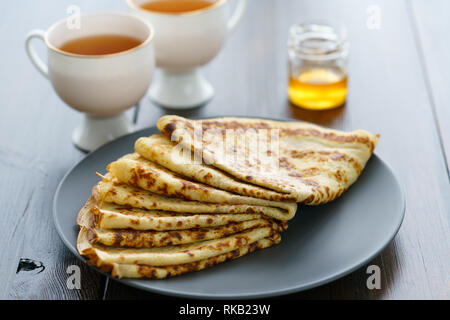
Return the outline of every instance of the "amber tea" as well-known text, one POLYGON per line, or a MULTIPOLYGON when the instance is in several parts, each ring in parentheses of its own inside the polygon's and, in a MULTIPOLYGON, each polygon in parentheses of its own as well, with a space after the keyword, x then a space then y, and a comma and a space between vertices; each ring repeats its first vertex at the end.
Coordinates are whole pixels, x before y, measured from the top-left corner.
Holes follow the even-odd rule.
POLYGON ((83 37, 71 40, 63 44, 60 48, 60 50, 73 54, 88 55, 101 55, 118 53, 124 51, 134 48, 143 42, 130 36, 118 35, 104 34, 102 35, 96 35, 83 37))
POLYGON ((141 5, 141 9, 142 8, 149 11, 165 13, 180 13, 194 11, 207 8, 207 7, 211 6, 215 3, 211 1, 201 0, 158 0, 156 1, 151 1, 141 5))

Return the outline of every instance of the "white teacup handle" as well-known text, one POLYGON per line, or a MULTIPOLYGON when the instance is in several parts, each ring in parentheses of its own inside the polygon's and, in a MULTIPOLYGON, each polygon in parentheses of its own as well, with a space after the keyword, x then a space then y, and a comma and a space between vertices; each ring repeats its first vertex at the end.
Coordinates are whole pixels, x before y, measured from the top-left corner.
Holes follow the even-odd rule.
POLYGON ((236 8, 234 12, 230 18, 228 22, 228 30, 229 32, 233 31, 233 30, 241 19, 244 13, 247 6, 247 0, 239 0, 239 1, 236 8))
POLYGON ((48 67, 38 55, 35 50, 31 44, 32 38, 36 38, 40 39, 45 42, 45 32, 41 30, 33 30, 28 33, 25 43, 27 53, 29 58, 33 64, 40 73, 47 78, 48 78, 48 67))

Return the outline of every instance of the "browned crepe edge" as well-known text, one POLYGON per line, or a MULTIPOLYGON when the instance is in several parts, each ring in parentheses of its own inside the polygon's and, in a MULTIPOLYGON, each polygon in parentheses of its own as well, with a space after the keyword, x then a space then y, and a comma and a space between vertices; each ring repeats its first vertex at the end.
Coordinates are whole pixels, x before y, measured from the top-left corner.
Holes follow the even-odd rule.
MULTIPOLYGON (((282 237, 278 234, 276 234, 272 237, 259 240, 251 244, 234 250, 227 253, 190 263, 160 267, 156 267, 147 265, 121 265, 116 263, 99 265, 99 271, 111 273, 112 276, 116 278, 122 278, 125 276, 121 273, 121 269, 128 266, 135 270, 131 278, 163 279, 206 269, 227 261, 236 259, 257 250, 267 248, 280 243, 282 237)), ((127 277, 130 278, 130 273, 127 277)))
POLYGON ((99 232, 102 229, 92 228, 88 228, 88 238, 91 243, 96 243, 108 246, 128 248, 142 248, 159 247, 185 244, 226 237, 252 228, 268 226, 279 232, 286 230, 287 226, 286 222, 280 223, 265 219, 255 219, 211 228, 207 227, 182 230, 156 231, 143 231, 128 229, 103 229, 112 233, 111 241, 102 241, 99 232), (212 231, 219 235, 211 237, 206 236, 212 231), (186 233, 186 239, 179 233, 186 233), (252 222, 252 225, 247 227, 244 225, 252 222))

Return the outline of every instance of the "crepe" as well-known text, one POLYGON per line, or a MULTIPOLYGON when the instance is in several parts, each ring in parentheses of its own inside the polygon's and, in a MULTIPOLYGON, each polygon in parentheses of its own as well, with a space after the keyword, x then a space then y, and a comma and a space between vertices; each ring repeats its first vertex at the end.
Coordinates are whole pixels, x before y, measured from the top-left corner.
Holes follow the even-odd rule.
POLYGON ((113 277, 120 278, 139 278, 162 279, 205 269, 226 261, 238 258, 259 249, 267 248, 279 243, 281 240, 280 234, 275 234, 273 237, 261 239, 250 244, 236 249, 229 252, 201 260, 180 265, 160 266, 159 267, 155 266, 132 264, 106 263, 100 263, 94 259, 93 260, 89 260, 91 264, 97 265, 102 272, 110 272, 113 277))
POLYGON ((120 205, 149 210, 158 210, 183 213, 210 214, 228 213, 235 214, 261 214, 274 219, 285 221, 293 219, 297 208, 290 205, 289 210, 279 208, 242 204, 216 204, 194 201, 183 200, 176 198, 171 198, 153 193, 149 191, 134 187, 120 182, 108 173, 93 189, 93 194, 97 201, 101 202, 114 203, 120 205))
POLYGON ((311 205, 323 204, 336 199, 357 180, 377 144, 378 137, 364 130, 345 132, 325 128, 302 122, 285 122, 257 119, 235 118, 222 118, 203 120, 190 120, 177 116, 163 116, 157 123, 158 128, 172 140, 180 143, 183 147, 200 154, 205 162, 243 181, 295 197, 296 201, 311 205))
POLYGON ((135 144, 135 151, 141 156, 170 170, 183 176, 219 189, 228 191, 232 193, 250 197, 275 201, 296 201, 295 197, 243 182, 228 174, 212 166, 201 163, 195 164, 190 162, 191 158, 191 153, 183 154, 176 148, 176 144, 165 136, 160 134, 156 134, 149 137, 143 137, 137 140, 135 144))
POLYGON ((99 202, 92 197, 80 211, 78 217, 78 225, 92 228, 107 229, 128 229, 145 231, 152 230, 158 231, 179 230, 207 227, 216 227, 230 224, 259 219, 263 217, 261 214, 236 214, 232 213, 224 214, 204 214, 182 213, 140 209, 127 207, 105 202, 99 202))
POLYGON ((241 232, 249 229, 270 226, 273 224, 271 221, 263 219, 258 219, 235 223, 231 223, 227 225, 211 228, 199 228, 175 231, 139 231, 124 229, 112 230, 92 228, 94 229, 88 229, 88 237, 91 243, 96 243, 108 246, 120 247, 141 248, 160 247, 192 243, 202 241, 223 238, 233 234, 241 232))
POLYGON ((294 202, 287 202, 271 201, 233 194, 229 192, 217 189, 208 185, 188 180, 179 175, 172 172, 161 166, 142 157, 138 154, 129 154, 116 161, 109 164, 107 168, 118 181, 158 194, 170 197, 176 197, 184 199, 210 203, 231 204, 238 204, 253 205, 280 208, 287 211, 291 215, 295 213, 298 205, 294 202))
POLYGON ((82 227, 79 234, 77 242, 77 248, 79 253, 87 258, 89 263, 93 264, 98 267, 115 263, 122 264, 128 264, 147 265, 155 267, 177 265, 195 262, 231 252, 242 247, 249 246, 253 243, 259 240, 276 236, 279 233, 270 227, 263 227, 251 229, 246 231, 223 238, 175 246, 156 247, 148 248, 125 248, 109 247, 97 244, 93 244, 89 241, 88 234, 88 229, 82 227))
POLYGON ((92 212, 95 211, 96 202, 91 198, 84 207, 79 211, 78 222, 79 226, 87 229, 88 234, 88 238, 91 243, 96 243, 108 246, 142 248, 184 244, 207 240, 223 238, 249 229, 268 226, 280 232, 287 228, 287 222, 279 223, 269 220, 260 218, 227 224, 222 226, 212 227, 197 228, 182 230, 154 231, 139 231, 131 229, 109 229, 97 228, 92 212))
POLYGON ((157 267, 142 265, 119 264, 115 263, 104 267, 106 271, 110 271, 113 276, 119 278, 143 278, 160 279, 175 276, 208 268, 223 262, 241 257, 256 250, 267 248, 279 243, 282 238, 278 235, 273 236, 275 237, 262 239, 252 243, 252 244, 234 250, 227 253, 215 256, 207 259, 185 264, 172 266, 157 267))

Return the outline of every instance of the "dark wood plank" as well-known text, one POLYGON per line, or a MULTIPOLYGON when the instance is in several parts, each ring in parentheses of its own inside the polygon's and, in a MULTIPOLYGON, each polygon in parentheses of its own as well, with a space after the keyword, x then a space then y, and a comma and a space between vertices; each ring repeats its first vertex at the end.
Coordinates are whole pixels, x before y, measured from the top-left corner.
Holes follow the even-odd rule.
POLYGON ((450 176, 449 170, 450 164, 450 108, 448 107, 450 103, 450 93, 448 89, 448 84, 450 80, 450 63, 448 60, 448 53, 450 49, 449 43, 445 40, 450 30, 450 22, 446 13, 450 11, 450 2, 441 0, 434 0, 430 1, 410 1, 410 15, 417 34, 417 43, 418 49, 423 58, 422 65, 430 96, 433 105, 435 120, 437 124, 437 129, 441 137, 441 142, 447 162, 447 172, 450 176))
POLYGON ((417 46, 414 30, 406 1, 282 1, 260 0, 251 2, 244 20, 231 37, 221 53, 204 71, 216 88, 216 96, 210 104, 200 109, 184 112, 167 111, 152 105, 147 100, 139 119, 140 127, 153 125, 161 115, 175 113, 185 116, 202 117, 232 114, 273 117, 285 117, 310 121, 326 126, 348 130, 362 128, 382 134, 382 138, 376 152, 394 168, 405 187, 407 199, 407 209, 405 221, 396 239, 373 263, 381 267, 383 283, 382 290, 368 290, 365 285, 367 276, 365 267, 342 279, 317 289, 291 296, 288 298, 316 298, 365 299, 449 298, 448 281, 449 257, 448 214, 450 207, 450 188, 431 102, 421 63, 421 56, 417 46), (298 109, 288 104, 285 91, 287 79, 286 64, 286 43, 289 26, 294 23, 313 19, 321 19, 342 22, 347 28, 351 45, 349 98, 345 108, 324 112, 312 112, 298 109), (367 7, 376 4, 381 12, 381 29, 367 29, 367 7))

